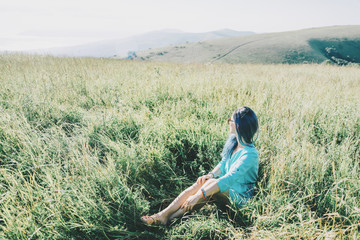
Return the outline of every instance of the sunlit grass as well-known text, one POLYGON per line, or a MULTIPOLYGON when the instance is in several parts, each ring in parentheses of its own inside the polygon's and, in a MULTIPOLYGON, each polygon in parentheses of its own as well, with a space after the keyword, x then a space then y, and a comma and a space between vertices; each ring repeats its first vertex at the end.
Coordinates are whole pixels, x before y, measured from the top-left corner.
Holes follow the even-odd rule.
POLYGON ((325 65, 210 65, 137 62, 105 59, 61 58, 15 55, 2 55, 0 61, 0 237, 14 239, 96 239, 167 239, 284 238, 356 239, 360 236, 360 156, 360 68, 356 66, 340 67, 325 65), (260 153, 260 173, 255 197, 242 209, 230 211, 230 216, 213 206, 208 206, 189 219, 179 219, 170 227, 145 227, 139 221, 140 215, 155 212, 163 208, 199 176, 213 168, 220 159, 220 153, 228 132, 226 120, 233 110, 242 105, 250 106, 257 114, 260 122, 260 133, 256 145, 260 153))

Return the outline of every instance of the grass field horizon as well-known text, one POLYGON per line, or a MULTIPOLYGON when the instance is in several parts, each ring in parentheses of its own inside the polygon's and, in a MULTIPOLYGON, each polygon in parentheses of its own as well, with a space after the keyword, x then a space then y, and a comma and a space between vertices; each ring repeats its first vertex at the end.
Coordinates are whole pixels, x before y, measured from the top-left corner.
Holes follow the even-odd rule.
POLYGON ((315 64, 293 65, 233 64, 184 64, 84 58, 61 58, 24 55, 0 55, 0 238, 9 239, 309 239, 356 239, 360 237, 360 90, 360 67, 315 64), (244 105, 253 108, 259 119, 259 136, 255 145, 260 153, 260 170, 254 198, 241 209, 232 209, 228 215, 212 204, 186 218, 177 220, 167 227, 147 227, 140 223, 140 216, 154 213, 165 207, 183 190, 214 167, 220 160, 220 153, 228 134, 227 118, 237 108, 244 105))

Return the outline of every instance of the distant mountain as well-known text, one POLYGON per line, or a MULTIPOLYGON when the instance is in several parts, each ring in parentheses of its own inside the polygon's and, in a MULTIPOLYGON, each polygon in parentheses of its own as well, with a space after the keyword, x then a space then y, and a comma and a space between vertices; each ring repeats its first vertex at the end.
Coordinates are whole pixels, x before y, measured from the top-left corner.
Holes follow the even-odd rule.
POLYGON ((178 44, 202 41, 227 37, 240 36, 254 34, 253 32, 237 31, 226 29, 202 33, 188 33, 175 30, 171 30, 155 31, 140 35, 123 39, 117 39, 101 41, 87 44, 70 47, 66 47, 43 49, 28 51, 30 53, 35 53, 48 54, 58 56, 83 57, 120 57, 122 58, 127 56, 129 52, 137 52, 143 50, 178 44))
POLYGON ((360 26, 335 26, 331 27, 316 28, 277 33, 260 34, 245 36, 241 36, 183 44, 156 49, 149 50, 137 53, 137 59, 142 60, 179 62, 188 63, 192 62, 207 63, 262 63, 269 64, 286 63, 290 64, 297 63, 321 63, 325 61, 332 62, 341 65, 349 63, 360 63, 360 26))

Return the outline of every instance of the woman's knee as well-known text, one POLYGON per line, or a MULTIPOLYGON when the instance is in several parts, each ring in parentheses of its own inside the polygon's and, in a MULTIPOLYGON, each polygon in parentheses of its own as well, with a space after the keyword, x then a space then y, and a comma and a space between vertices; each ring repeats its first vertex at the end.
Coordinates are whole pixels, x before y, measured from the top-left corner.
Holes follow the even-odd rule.
POLYGON ((216 181, 216 179, 208 179, 205 183, 201 185, 202 184, 199 184, 196 182, 185 190, 186 192, 190 192, 199 190, 202 187, 209 185, 211 183, 216 181))
POLYGON ((201 186, 195 182, 195 183, 186 189, 185 192, 189 192, 198 191, 196 190, 200 189, 201 186))
POLYGON ((214 179, 209 179, 201 186, 204 187, 211 184, 212 183, 216 182, 218 180, 214 179))

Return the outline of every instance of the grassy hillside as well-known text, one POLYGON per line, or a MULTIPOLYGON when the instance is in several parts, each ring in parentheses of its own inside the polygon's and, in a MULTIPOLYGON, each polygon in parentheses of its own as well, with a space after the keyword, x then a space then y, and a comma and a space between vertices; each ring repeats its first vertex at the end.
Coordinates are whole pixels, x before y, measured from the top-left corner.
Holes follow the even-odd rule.
POLYGON ((142 60, 163 61, 179 62, 188 63, 192 62, 205 63, 255 63, 270 64, 274 63, 278 64, 285 63, 289 64, 300 63, 321 63, 326 61, 340 65, 345 65, 349 63, 360 63, 360 26, 337 26, 335 27, 315 28, 296 31, 278 33, 260 34, 199 42, 150 50, 138 53, 138 59, 142 60))
POLYGON ((360 68, 356 66, 302 65, 214 65, 137 62, 106 59, 86 59, 39 57, 3 54, 0 58, 0 229, 0 238, 11 239, 236 239, 244 238, 266 239, 356 239, 360 237, 360 152, 360 79, 360 68), (235 108, 243 105, 250 106, 259 115, 260 133, 256 146, 260 154, 260 172, 255 196, 244 208, 231 210, 228 215, 211 204, 188 219, 178 219, 169 227, 145 227, 138 221, 142 214, 153 213, 163 208, 198 177, 212 169, 220 159, 220 153, 228 132, 226 120, 235 108))

